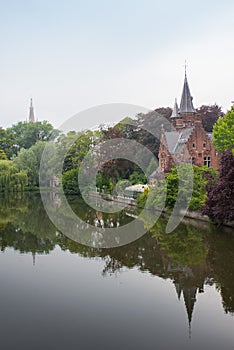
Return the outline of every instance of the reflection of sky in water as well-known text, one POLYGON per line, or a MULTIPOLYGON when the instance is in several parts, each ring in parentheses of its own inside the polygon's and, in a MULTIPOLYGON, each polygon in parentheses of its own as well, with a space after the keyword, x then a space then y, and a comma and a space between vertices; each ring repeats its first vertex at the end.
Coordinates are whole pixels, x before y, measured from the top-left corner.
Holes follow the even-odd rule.
MULTIPOLYGON (((51 223, 46 215, 38 195, 26 194, 21 198, 13 195, 8 198, 0 197, 0 246, 2 251, 0 255, 0 328, 1 344, 3 349, 83 349, 148 349, 232 349, 234 341, 233 331, 234 319, 231 314, 234 310, 233 296, 234 292, 233 267, 234 235, 223 228, 208 227, 204 222, 186 220, 186 225, 182 223, 173 234, 165 235, 166 219, 161 218, 151 232, 128 245, 111 249, 96 249, 83 246, 60 234, 51 223), (215 290, 215 281, 219 287, 219 291, 215 290), (189 319, 192 325, 189 330, 189 319), (230 313, 225 314, 224 309, 230 313)), ((88 213, 87 208, 78 198, 72 197, 72 207, 78 210, 82 218, 88 213)), ((124 215, 120 220, 132 220, 124 215)), ((90 218, 97 214, 94 210, 90 218)), ((108 216, 103 215, 105 223, 108 216)))
POLYGON ((1 333, 1 343, 4 349, 42 349, 128 349, 226 349, 231 349, 234 339, 233 331, 234 319, 223 311, 221 298, 214 286, 205 286, 205 293, 197 294, 197 300, 193 310, 191 339, 189 339, 188 319, 183 298, 178 299, 175 287, 169 279, 162 279, 147 272, 142 273, 135 267, 131 269, 124 268, 118 273, 104 277, 102 273, 105 263, 100 257, 84 258, 56 247, 49 255, 37 255, 34 266, 31 254, 22 255, 8 247, 5 252, 0 254, 1 296, 1 311, 0 315, 1 333))

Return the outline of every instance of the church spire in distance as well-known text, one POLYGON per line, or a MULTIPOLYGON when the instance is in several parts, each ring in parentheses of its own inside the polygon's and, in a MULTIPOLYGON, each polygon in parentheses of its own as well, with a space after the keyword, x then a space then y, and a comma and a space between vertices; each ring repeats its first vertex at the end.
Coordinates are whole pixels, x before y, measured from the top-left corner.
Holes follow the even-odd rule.
POLYGON ((29 118, 29 122, 35 122, 34 110, 32 101, 32 97, 30 100, 30 105, 29 118))
POLYGON ((187 66, 185 63, 185 76, 183 89, 180 106, 180 113, 194 113, 196 112, 194 108, 192 100, 193 100, 192 96, 191 95, 187 79, 187 66))

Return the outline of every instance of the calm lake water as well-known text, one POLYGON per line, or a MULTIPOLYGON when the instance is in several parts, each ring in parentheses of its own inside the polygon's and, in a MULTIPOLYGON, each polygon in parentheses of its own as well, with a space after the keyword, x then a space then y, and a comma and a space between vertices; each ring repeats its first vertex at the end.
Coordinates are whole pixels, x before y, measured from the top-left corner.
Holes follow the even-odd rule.
MULTIPOLYGON (((62 234, 53 226, 45 212, 39 195, 25 194, 20 196, 0 197, 0 204, 0 331, 1 349, 33 349, 80 350, 103 349, 145 350, 158 349, 213 349, 234 349, 234 233, 232 229, 217 228, 201 222, 191 221, 182 224, 171 234, 164 234, 167 219, 161 218, 152 229, 137 241, 122 247, 107 249, 96 249, 81 245, 62 234)), ((73 197, 69 200, 75 212, 87 221, 92 222, 96 215, 78 198, 73 197)), ((120 215, 104 218, 104 225, 109 219, 115 225, 122 225, 131 220, 132 212, 127 210, 120 215)))

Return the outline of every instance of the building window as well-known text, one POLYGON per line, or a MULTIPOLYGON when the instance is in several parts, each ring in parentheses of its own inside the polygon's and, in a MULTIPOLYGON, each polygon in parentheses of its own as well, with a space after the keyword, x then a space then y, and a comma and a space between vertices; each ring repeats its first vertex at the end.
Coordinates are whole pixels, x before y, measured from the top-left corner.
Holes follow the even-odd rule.
POLYGON ((203 146, 204 150, 206 147, 206 143, 204 141, 203 146))
POLYGON ((204 164, 205 166, 210 167, 211 165, 211 160, 210 156, 206 156, 208 157, 204 157, 204 164))
POLYGON ((196 157, 192 157, 192 164, 195 164, 196 159, 194 158, 196 157))
POLYGON ((191 121, 188 121, 188 127, 192 126, 191 125, 191 121))
POLYGON ((192 146, 194 149, 196 146, 194 142, 192 146))

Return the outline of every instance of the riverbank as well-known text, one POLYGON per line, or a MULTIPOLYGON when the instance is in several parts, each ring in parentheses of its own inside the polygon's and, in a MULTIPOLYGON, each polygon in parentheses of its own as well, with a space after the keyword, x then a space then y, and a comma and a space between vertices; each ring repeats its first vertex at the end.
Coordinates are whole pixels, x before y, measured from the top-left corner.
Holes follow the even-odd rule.
MULTIPOLYGON (((121 196, 115 196, 108 194, 101 194, 97 192, 91 192, 89 193, 90 197, 97 199, 100 199, 100 197, 108 201, 113 201, 119 203, 128 205, 132 207, 138 208, 137 200, 136 199, 132 199, 121 196)), ((187 218, 195 220, 197 220, 213 224, 207 215, 203 215, 199 212, 192 211, 186 210, 188 211, 180 211, 180 214, 187 218)), ((234 228, 234 222, 230 222, 232 223, 227 223, 223 226, 234 228)), ((169 213, 167 209, 164 209, 162 212, 167 215, 169 213)))

